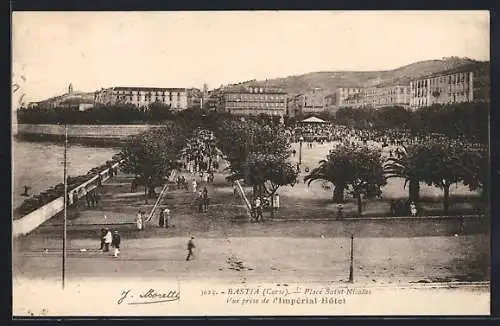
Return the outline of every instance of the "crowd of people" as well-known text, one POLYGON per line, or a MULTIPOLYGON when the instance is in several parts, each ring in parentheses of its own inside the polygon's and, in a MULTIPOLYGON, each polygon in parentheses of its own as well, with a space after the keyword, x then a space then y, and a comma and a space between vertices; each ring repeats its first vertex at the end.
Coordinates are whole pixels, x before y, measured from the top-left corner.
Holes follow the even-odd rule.
POLYGON ((312 147, 313 143, 336 142, 348 145, 364 145, 383 148, 388 147, 395 147, 406 146, 422 142, 438 142, 456 143, 466 146, 483 146, 479 144, 472 143, 464 137, 451 138, 445 135, 436 133, 432 133, 413 135, 409 130, 401 129, 358 129, 341 125, 335 125, 327 123, 323 124, 315 124, 301 125, 295 128, 290 128, 286 131, 290 136, 291 141, 297 143, 302 139, 306 146, 312 147))

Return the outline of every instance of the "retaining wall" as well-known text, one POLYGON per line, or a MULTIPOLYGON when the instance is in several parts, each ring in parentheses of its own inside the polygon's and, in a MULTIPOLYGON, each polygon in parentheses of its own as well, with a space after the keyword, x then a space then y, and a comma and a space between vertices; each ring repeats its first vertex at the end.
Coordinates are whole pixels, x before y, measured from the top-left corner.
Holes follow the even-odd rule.
MULTIPOLYGON (((45 205, 19 219, 13 221, 12 228, 12 233, 15 238, 21 235, 27 235, 39 226, 62 211, 64 210, 64 198, 62 196, 45 205)), ((98 187, 99 181, 99 175, 96 176, 70 191, 68 193, 68 205, 72 204, 74 198, 82 198, 90 191, 98 187)), ((101 182, 104 182, 110 178, 109 169, 106 169, 100 173, 101 178, 101 182)), ((118 167, 121 162, 119 162, 112 165, 112 169, 118 167)))
MULTIPOLYGON (((124 139, 129 136, 138 134, 153 128, 158 128, 162 125, 150 125, 143 124, 139 125, 68 125, 68 137, 75 138, 106 139, 124 139)), ((17 124, 17 136, 35 136, 53 138, 64 137, 65 131, 64 125, 50 124, 17 124)))

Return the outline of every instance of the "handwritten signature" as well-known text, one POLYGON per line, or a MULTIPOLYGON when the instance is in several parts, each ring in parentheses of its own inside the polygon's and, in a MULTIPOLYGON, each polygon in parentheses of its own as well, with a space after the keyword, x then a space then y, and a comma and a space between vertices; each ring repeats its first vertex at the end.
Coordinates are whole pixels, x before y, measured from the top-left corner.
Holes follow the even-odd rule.
POLYGON ((133 292, 131 289, 123 290, 122 291, 118 300, 117 301, 117 305, 124 304, 134 305, 145 304, 150 304, 171 302, 180 300, 180 292, 176 290, 159 291, 151 288, 138 294, 133 292))

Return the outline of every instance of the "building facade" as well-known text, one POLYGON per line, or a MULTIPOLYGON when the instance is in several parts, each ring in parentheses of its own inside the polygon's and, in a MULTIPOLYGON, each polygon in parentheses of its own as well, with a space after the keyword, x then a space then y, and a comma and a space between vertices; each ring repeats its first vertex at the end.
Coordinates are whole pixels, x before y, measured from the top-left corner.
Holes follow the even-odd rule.
POLYGON ((339 107, 345 106, 345 104, 350 104, 345 102, 347 101, 345 100, 351 100, 350 102, 352 102, 352 97, 353 98, 355 94, 360 94, 363 90, 363 88, 359 87, 340 87, 336 89, 335 100, 336 98, 336 105, 339 107))
POLYGON ((213 102, 216 110, 240 116, 256 116, 261 114, 265 114, 271 116, 282 116, 286 114, 287 100, 287 94, 280 89, 256 86, 239 86, 237 87, 229 87, 221 89, 213 94, 213 102))
POLYGON ((288 100, 288 107, 287 114, 290 116, 300 116, 309 114, 322 113, 325 109, 325 96, 324 92, 317 88, 311 91, 306 92, 298 94, 288 100))
POLYGON ((331 109, 337 106, 337 94, 335 93, 331 94, 329 94, 324 97, 325 105, 325 106, 327 109, 331 109))
POLYGON ((190 108, 199 109, 203 108, 203 94, 201 90, 196 88, 191 88, 187 90, 187 107, 190 108))
POLYGON ((151 104, 156 102, 168 105, 174 110, 183 110, 188 108, 190 104, 194 104, 193 95, 195 93, 192 89, 182 88, 162 88, 140 87, 111 87, 113 88, 102 89, 96 92, 94 100, 96 104, 112 105, 121 103, 124 104, 132 104, 139 107, 147 107, 151 104))
POLYGON ((414 109, 421 107, 430 106, 434 104, 449 104, 470 102, 477 101, 490 101, 490 72, 489 63, 485 63, 481 62, 434 74, 412 80, 410 84, 410 107, 414 109))
POLYGON ((397 106, 408 107, 410 98, 410 87, 406 85, 392 85, 394 86, 377 87, 373 87, 365 88, 362 93, 363 97, 363 104, 370 107, 377 108, 391 106, 397 106))
POLYGON ((391 106, 397 106, 408 107, 410 100, 410 87, 406 85, 392 85, 390 86, 381 86, 358 88, 353 89, 350 91, 344 92, 337 90, 336 96, 343 94, 341 99, 336 99, 336 107, 366 107, 377 108, 391 106))
POLYGON ((366 105, 363 94, 363 92, 359 92, 351 95, 344 99, 342 104, 338 106, 340 107, 361 107, 366 105))

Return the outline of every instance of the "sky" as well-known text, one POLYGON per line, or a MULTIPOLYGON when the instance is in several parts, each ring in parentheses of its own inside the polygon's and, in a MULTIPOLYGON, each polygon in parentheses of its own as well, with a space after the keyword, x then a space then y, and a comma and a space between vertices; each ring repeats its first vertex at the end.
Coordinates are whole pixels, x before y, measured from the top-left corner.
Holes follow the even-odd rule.
POLYGON ((191 87, 202 88, 203 83, 207 83, 210 89, 226 84, 254 79, 261 80, 319 71, 354 70, 389 70, 418 61, 452 56, 467 57, 478 60, 489 60, 489 11, 391 11, 351 12, 325 11, 246 11, 242 12, 13 12, 12 17, 12 80, 17 84, 13 104, 22 97, 26 103, 65 93, 71 81, 75 90, 89 92, 112 86, 191 87))

